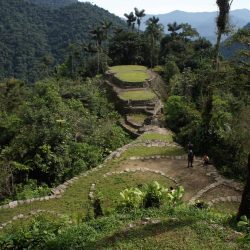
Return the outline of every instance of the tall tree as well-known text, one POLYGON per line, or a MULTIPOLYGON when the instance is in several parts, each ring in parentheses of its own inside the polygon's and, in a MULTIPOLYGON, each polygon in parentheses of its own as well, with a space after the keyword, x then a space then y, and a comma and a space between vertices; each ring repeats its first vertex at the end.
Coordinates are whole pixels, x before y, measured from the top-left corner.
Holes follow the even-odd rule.
POLYGON ((163 29, 163 25, 159 23, 159 18, 156 18, 154 15, 153 17, 148 19, 146 23, 147 24, 146 31, 145 31, 147 36, 149 37, 149 41, 151 46, 151 69, 154 65, 154 55, 158 54, 154 52, 156 52, 157 41, 158 43, 162 37, 164 28, 163 29))
MULTIPOLYGON (((103 40, 104 42, 108 40, 109 34, 110 28, 111 30, 112 22, 110 22, 106 20, 105 20, 101 22, 101 24, 103 31, 103 40)), ((105 64, 106 64, 105 67, 109 66, 108 65, 108 48, 107 43, 104 44, 104 48, 105 64)))
POLYGON ((168 26, 168 30, 171 34, 171 36, 175 38, 177 35, 177 31, 179 31, 182 27, 182 25, 181 24, 177 24, 175 21, 174 23, 170 23, 166 26, 168 26))
POLYGON ((144 9, 140 10, 137 10, 139 9, 135 7, 134 9, 135 11, 135 15, 137 19, 137 21, 136 19, 138 27, 138 31, 139 33, 141 23, 141 19, 145 16, 145 10, 144 9))
POLYGON ((222 35, 226 33, 227 31, 228 26, 229 14, 230 8, 233 1, 234 0, 217 0, 216 2, 218 6, 219 10, 219 15, 218 15, 216 23, 217 23, 217 39, 215 47, 215 51, 216 69, 218 72, 219 68, 219 54, 221 39, 222 35))
POLYGON ((124 15, 127 19, 127 23, 128 27, 131 27, 132 31, 134 30, 136 19, 137 19, 133 12, 131 12, 128 14, 125 13, 124 15))
POLYGON ((235 135, 236 139, 240 145, 241 149, 247 156, 247 168, 248 172, 246 184, 242 195, 242 198, 238 213, 237 218, 240 219, 240 217, 244 215, 250 218, 250 132, 249 128, 250 118, 250 106, 248 106, 244 108, 243 109, 240 113, 236 123, 235 135))
POLYGON ((102 48, 101 46, 105 36, 105 33, 102 27, 100 26, 96 28, 90 32, 92 36, 92 38, 96 41, 97 53, 97 71, 99 74, 100 70, 100 56, 102 48))

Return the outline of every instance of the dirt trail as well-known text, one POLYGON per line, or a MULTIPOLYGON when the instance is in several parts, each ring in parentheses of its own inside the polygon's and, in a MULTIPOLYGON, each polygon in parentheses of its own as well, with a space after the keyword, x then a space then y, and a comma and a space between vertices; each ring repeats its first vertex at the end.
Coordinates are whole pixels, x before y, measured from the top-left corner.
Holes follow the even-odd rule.
POLYGON ((146 168, 154 170, 162 171, 167 175, 177 180, 185 189, 184 201, 189 201, 198 194, 202 190, 206 190, 200 195, 202 200, 209 201, 219 197, 236 196, 240 196, 242 192, 241 193, 240 187, 241 187, 240 183, 237 183, 232 180, 228 180, 219 175, 217 171, 214 166, 210 165, 208 168, 204 168, 200 160, 194 160, 193 168, 187 168, 187 161, 185 160, 156 159, 144 160, 129 160, 122 162, 118 168, 118 170, 134 169, 139 168, 146 168))

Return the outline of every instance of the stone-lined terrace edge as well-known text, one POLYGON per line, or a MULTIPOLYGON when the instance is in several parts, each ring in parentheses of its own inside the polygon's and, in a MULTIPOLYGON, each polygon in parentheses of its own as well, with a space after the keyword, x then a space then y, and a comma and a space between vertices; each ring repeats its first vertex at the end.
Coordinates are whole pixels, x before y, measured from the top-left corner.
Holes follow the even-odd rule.
MULTIPOLYGON (((110 177, 116 175, 124 174, 129 173, 133 173, 140 172, 145 173, 143 172, 148 172, 159 175, 170 180, 174 182, 176 186, 179 186, 180 184, 177 180, 172 177, 167 175, 163 172, 162 171, 154 170, 147 168, 132 168, 130 169, 126 169, 122 171, 118 171, 108 172, 103 175, 104 178, 110 177)), ((89 198, 91 202, 94 202, 95 196, 96 186, 100 181, 95 182, 97 183, 92 183, 89 190, 88 198, 89 198)))
MULTIPOLYGON (((7 204, 0 206, 0 210, 3 209, 9 209, 14 208, 20 205, 34 203, 32 202, 39 201, 47 201, 53 199, 57 199, 61 198, 61 197, 68 187, 70 186, 81 177, 85 177, 91 173, 95 171, 96 171, 104 166, 103 164, 104 164, 113 159, 118 158, 127 150, 132 147, 138 146, 138 144, 133 141, 131 143, 127 144, 120 148, 114 151, 105 159, 103 163, 98 166, 80 174, 80 175, 74 177, 69 180, 68 180, 56 187, 51 190, 52 194, 47 196, 22 200, 18 200, 12 201, 7 204)), ((155 142, 151 144, 147 143, 140 143, 139 146, 154 147, 175 146, 174 145, 166 143, 155 143, 155 142)))
POLYGON ((53 215, 58 217, 62 217, 66 216, 63 214, 57 213, 54 211, 48 210, 44 210, 38 209, 40 210, 33 210, 28 213, 28 215, 20 214, 13 217, 12 218, 12 219, 4 223, 0 224, 0 230, 2 230, 6 227, 14 222, 17 222, 15 221, 20 220, 25 219, 25 220, 33 217, 39 214, 44 213, 53 215))
POLYGON ((241 202, 242 196, 226 196, 224 197, 219 197, 212 200, 207 203, 210 207, 218 203, 223 202, 241 202))
POLYGON ((80 175, 74 177, 68 180, 56 187, 51 190, 52 194, 47 196, 22 200, 18 200, 12 201, 7 204, 0 206, 0 210, 3 209, 9 209, 17 207, 18 205, 29 204, 36 201, 47 201, 53 199, 57 199, 61 198, 63 194, 69 186, 70 186, 81 177, 85 177, 89 175, 91 173, 96 171, 104 166, 104 164, 113 159, 118 158, 122 155, 121 154, 127 150, 130 144, 127 144, 122 147, 114 151, 105 159, 103 163, 98 166, 80 174, 80 175))

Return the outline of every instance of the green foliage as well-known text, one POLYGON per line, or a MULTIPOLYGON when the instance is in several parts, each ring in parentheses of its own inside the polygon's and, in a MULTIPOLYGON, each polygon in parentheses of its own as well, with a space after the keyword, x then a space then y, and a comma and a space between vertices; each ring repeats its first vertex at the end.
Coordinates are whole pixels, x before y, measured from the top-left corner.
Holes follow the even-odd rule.
POLYGON ((164 66, 164 73, 165 71, 164 78, 165 78, 167 82, 169 82, 171 78, 175 75, 180 73, 179 69, 175 62, 170 60, 170 62, 168 59, 164 66))
POLYGON ((250 230, 250 221, 249 220, 246 216, 242 216, 240 219, 240 221, 236 224, 240 227, 249 228, 250 230))
POLYGON ((42 185, 38 187, 37 185, 37 181, 35 180, 29 179, 26 184, 22 185, 23 184, 18 184, 16 188, 16 193, 15 199, 20 200, 28 199, 33 198, 46 196, 50 194, 51 190, 46 184, 42 184, 42 185))
POLYGON ((108 248, 112 249, 121 248, 135 249, 139 246, 144 249, 151 249, 156 248, 167 249, 169 248, 196 249, 202 246, 204 249, 208 246, 214 249, 248 249, 250 243, 239 241, 238 237, 228 240, 228 235, 239 235, 228 226, 228 217, 223 214, 213 213, 208 210, 197 210, 192 207, 180 206, 176 207, 162 206, 162 208, 137 209, 130 211, 127 210, 120 214, 114 214, 84 223, 70 225, 67 220, 47 220, 37 219, 30 222, 28 226, 20 230, 16 227, 7 233, 1 236, 1 249, 9 249, 8 246, 12 249, 19 249, 23 246, 27 249, 49 249, 53 250, 66 249, 103 249, 108 248), (138 227, 126 230, 130 224, 136 224, 141 222, 145 218, 153 218, 153 220, 159 220, 159 223, 150 223, 145 226, 141 225, 138 227), (30 239, 35 239, 40 244, 34 247, 34 242, 30 239), (36 230, 33 230, 34 224, 36 225, 36 230), (111 240, 114 236, 116 240, 111 240), (185 242, 183 244, 183 238, 185 238, 185 242), (18 239, 14 242, 12 239, 18 239))
POLYGON ((197 121, 199 121, 200 117, 200 115, 198 111, 194 108, 194 105, 186 101, 184 97, 178 96, 173 96, 169 97, 165 105, 165 107, 164 111, 166 115, 166 119, 167 125, 174 131, 179 133, 180 129, 188 125, 197 121))
POLYGON ((30 178, 36 180, 39 187, 43 182, 49 185, 55 185, 67 179, 99 164, 104 157, 111 151, 119 147, 127 142, 127 136, 120 127, 116 125, 119 118, 118 114, 113 111, 113 106, 109 104, 105 96, 105 92, 100 89, 100 84, 99 80, 91 80, 89 79, 85 82, 80 82, 64 79, 60 80, 52 79, 48 79, 31 86, 18 85, 15 82, 11 85, 10 81, 2 82, 0 86, 12 93, 11 98, 2 96, 0 103, 0 110, 4 115, 0 120, 0 125, 3 131, 0 136, 0 166, 1 170, 0 193, 3 196, 7 196, 14 195, 14 187, 15 183, 25 183, 30 178))
POLYGON ((175 206, 179 205, 183 202, 181 200, 184 194, 184 188, 182 186, 178 186, 177 188, 172 190, 167 194, 168 202, 170 205, 175 206))
POLYGON ((139 208, 142 206, 144 197, 145 194, 138 188, 128 188, 130 189, 126 189, 120 193, 121 199, 120 206, 118 207, 129 209, 139 208))
POLYGON ((168 205, 172 206, 176 206, 180 204, 184 193, 184 189, 181 185, 175 189, 169 189, 160 184, 156 181, 152 182, 153 183, 143 185, 141 188, 128 188, 121 192, 120 194, 121 198, 120 203, 118 207, 121 208, 131 209, 135 209, 143 207, 146 208, 150 208, 154 207, 159 208, 164 202, 165 201, 168 205))
POLYGON ((58 8, 73 4, 79 2, 76 0, 29 0, 30 2, 38 5, 42 5, 46 7, 58 8))
POLYGON ((245 243, 250 243, 250 220, 245 216, 241 216, 240 220, 237 224, 237 226, 241 229, 246 233, 245 236, 240 240, 245 243))
POLYGON ((37 80, 54 74, 54 66, 62 62, 68 57, 67 63, 69 63, 70 75, 75 76, 79 69, 83 75, 86 65, 86 61, 91 55, 83 49, 84 45, 81 41, 90 42, 91 38, 89 33, 94 26, 102 20, 111 21, 115 26, 125 28, 126 24, 121 19, 98 7, 89 3, 78 2, 73 0, 49 0, 45 1, 35 0, 39 5, 30 4, 33 1, 19 0, 0 1, 0 16, 1 30, 0 53, 1 57, 0 64, 0 79, 12 77, 33 82, 37 80), (77 2, 61 8, 50 8, 44 5, 62 6, 67 4, 67 2, 77 2), (77 44, 77 49, 70 46, 72 44, 77 44))
POLYGON ((47 243, 55 238, 59 233, 60 235, 61 228, 65 227, 69 222, 66 218, 58 220, 52 220, 42 216, 40 216, 32 220, 32 222, 25 226, 17 229, 13 228, 6 237, 0 237, 0 245, 1 249, 41 249, 45 247, 47 243))
POLYGON ((143 203, 145 208, 153 207, 157 207, 159 208, 163 201, 164 197, 165 196, 170 194, 167 194, 168 190, 169 189, 165 188, 156 181, 154 181, 154 182, 150 184, 145 186, 144 192, 145 192, 143 203))
POLYGON ((114 65, 129 65, 134 64, 139 65, 143 64, 144 65, 150 65, 149 59, 149 55, 150 47, 148 43, 147 37, 142 33, 138 33, 121 30, 116 30, 118 31, 114 33, 114 35, 110 41, 109 46, 109 56, 112 60, 114 65))

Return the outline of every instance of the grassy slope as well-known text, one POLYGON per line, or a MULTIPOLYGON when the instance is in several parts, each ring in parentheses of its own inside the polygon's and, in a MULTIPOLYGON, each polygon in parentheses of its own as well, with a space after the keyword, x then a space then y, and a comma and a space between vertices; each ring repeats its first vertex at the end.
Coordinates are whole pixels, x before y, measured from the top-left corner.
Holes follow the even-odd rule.
POLYGON ((182 206, 178 207, 174 209, 170 207, 164 206, 158 209, 137 210, 118 214, 114 214, 84 223, 77 223, 67 228, 62 229, 60 234, 55 237, 45 249, 83 249, 87 250, 98 249, 129 249, 133 250, 138 249, 157 249, 161 250, 168 249, 185 250, 208 249, 218 250, 225 249, 250 249, 250 245, 241 243, 238 239, 242 237, 229 226, 229 217, 217 215, 205 210, 199 210, 182 206), (155 223, 142 224, 145 218, 150 218, 155 223))
MULTIPOLYGON (((85 249, 202 249, 250 249, 250 246, 243 245, 237 241, 237 236, 229 226, 228 221, 229 215, 215 214, 211 211, 202 211, 187 207, 184 205, 174 210, 164 205, 160 210, 152 209, 122 214, 115 214, 96 220, 88 222, 88 226, 92 228, 93 234, 82 224, 67 228, 56 240, 57 247, 49 248, 50 249, 74 249, 78 246, 82 246, 85 249), (148 217, 159 220, 156 224, 141 225, 141 219, 148 217), (77 238, 76 233, 82 235, 77 238), (128 229, 132 222, 133 227, 128 229)), ((28 205, 24 205, 10 210, 1 210, 0 217, 0 221, 5 221, 19 213, 25 214, 34 209, 45 209, 72 216, 80 215, 84 217, 88 206, 88 201, 87 197, 90 185, 99 180, 96 186, 103 196, 104 207, 104 211, 108 213, 112 211, 109 206, 114 208, 117 203, 117 198, 118 194, 123 188, 149 182, 151 180, 156 180, 168 186, 173 184, 162 177, 151 173, 129 173, 111 176, 104 179, 103 174, 109 171, 115 171, 122 161, 128 157, 140 154, 145 156, 162 153, 171 155, 184 152, 171 147, 167 150, 162 148, 151 148, 135 147, 123 154, 121 158, 110 162, 102 169, 92 173, 86 177, 81 177, 73 186, 68 189, 61 199, 44 202, 38 202, 28 205)), ((144 135, 137 140, 162 139, 160 140, 171 142, 173 138, 169 135, 161 135, 153 133, 144 135)), ((225 209, 225 204, 222 206, 217 206, 216 209, 225 209)), ((16 225, 22 224, 19 220, 16 225)))
MULTIPOLYGON (((159 155, 157 154, 166 155, 176 155, 183 152, 182 150, 173 148, 155 148, 133 147, 123 154, 121 158, 108 163, 108 165, 101 169, 97 171, 92 173, 86 177, 80 177, 72 186, 67 189, 62 198, 59 199, 40 202, 34 202, 30 204, 21 205, 15 208, 11 209, 5 209, 1 210, 0 215, 0 222, 4 222, 11 219, 14 216, 18 214, 26 214, 32 210, 43 209, 51 210, 56 212, 70 215, 77 212, 81 211, 85 214, 88 201, 88 198, 87 198, 90 186, 98 180, 104 179, 102 175, 110 171, 115 171, 121 161, 126 159, 131 156, 140 156, 159 155)), ((140 179, 137 180, 140 182, 140 179)))
POLYGON ((104 179, 100 180, 100 182, 96 185, 97 190, 103 198, 103 206, 105 211, 109 210, 114 209, 117 207, 120 197, 119 193, 125 189, 126 188, 141 186, 151 183, 152 181, 153 180, 158 182, 166 187, 175 186, 174 182, 162 176, 153 173, 147 172, 141 173, 143 172, 134 172, 136 173, 131 173, 117 174, 111 177, 108 177, 104 179))
POLYGON ((131 121, 137 124, 142 124, 147 117, 146 115, 142 114, 129 114, 128 116, 131 121))

